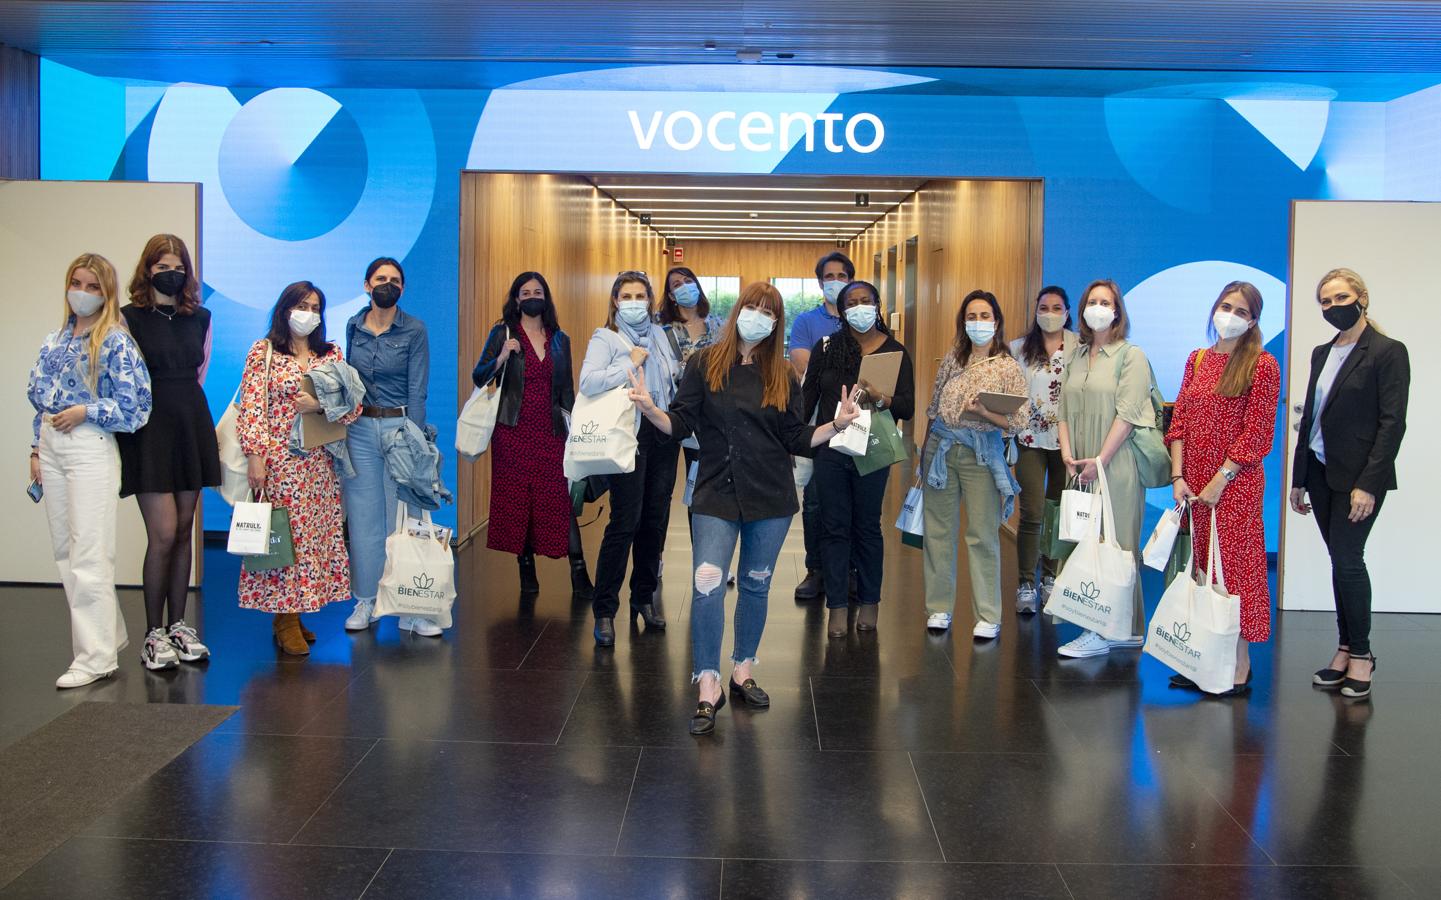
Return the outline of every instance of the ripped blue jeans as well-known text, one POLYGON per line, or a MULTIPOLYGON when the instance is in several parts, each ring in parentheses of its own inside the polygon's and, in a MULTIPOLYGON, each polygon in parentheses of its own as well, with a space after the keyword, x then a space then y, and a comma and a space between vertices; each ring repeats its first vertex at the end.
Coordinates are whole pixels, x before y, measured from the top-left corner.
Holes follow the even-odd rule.
POLYGON ((693 684, 706 672, 719 677, 720 652, 724 629, 727 569, 739 538, 740 550, 737 577, 738 598, 734 620, 734 638, 733 663, 755 662, 759 643, 765 627, 769 593, 776 560, 791 523, 791 515, 743 523, 695 513, 692 524, 693 564, 693 598, 691 614, 693 654, 693 684))

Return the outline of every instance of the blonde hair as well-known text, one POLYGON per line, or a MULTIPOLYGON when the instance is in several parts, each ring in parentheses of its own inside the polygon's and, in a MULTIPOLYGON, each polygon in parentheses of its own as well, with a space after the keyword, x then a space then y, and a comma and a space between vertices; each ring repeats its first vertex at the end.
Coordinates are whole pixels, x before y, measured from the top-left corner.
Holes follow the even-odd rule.
POLYGON ((1366 285, 1360 274, 1349 268, 1341 267, 1332 269, 1323 275, 1317 284, 1316 293, 1316 300, 1320 302, 1322 288, 1330 281, 1339 279, 1345 281, 1357 295, 1357 304, 1364 297, 1368 302, 1361 309, 1363 318, 1367 319, 1369 327, 1375 329, 1378 333, 1385 334, 1376 322, 1369 316, 1369 293, 1366 285))
MULTIPOLYGON (((87 371, 87 382, 92 393, 97 391, 101 357, 104 342, 113 329, 125 330, 118 303, 118 282, 115 268, 106 257, 93 253, 83 253, 68 266, 65 278, 65 294, 68 295, 70 281, 76 270, 86 269, 93 273, 100 284, 103 301, 98 317, 89 331, 87 371)), ((63 301, 63 316, 61 330, 68 326, 74 314, 67 297, 63 301)))

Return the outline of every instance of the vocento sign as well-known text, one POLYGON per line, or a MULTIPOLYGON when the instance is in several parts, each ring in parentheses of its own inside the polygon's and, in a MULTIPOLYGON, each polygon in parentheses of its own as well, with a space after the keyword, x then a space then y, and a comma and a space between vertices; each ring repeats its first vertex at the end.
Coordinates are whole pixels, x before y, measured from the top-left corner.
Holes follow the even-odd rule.
POLYGON ((703 141, 719 152, 769 152, 778 146, 783 149, 792 146, 792 137, 804 137, 805 152, 814 152, 818 143, 831 153, 841 153, 846 150, 866 154, 879 149, 885 138, 884 124, 875 114, 863 112, 847 116, 841 113, 782 112, 778 116, 762 111, 738 112, 731 110, 716 111, 705 119, 690 110, 654 111, 644 122, 640 111, 631 109, 628 115, 638 148, 649 152, 658 138, 675 151, 688 151, 699 147, 703 141))

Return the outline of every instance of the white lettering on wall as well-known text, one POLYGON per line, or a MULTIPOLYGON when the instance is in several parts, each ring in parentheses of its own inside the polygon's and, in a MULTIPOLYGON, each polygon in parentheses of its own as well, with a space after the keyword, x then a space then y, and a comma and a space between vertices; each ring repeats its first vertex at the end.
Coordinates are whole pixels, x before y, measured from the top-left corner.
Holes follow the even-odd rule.
POLYGON ((841 113, 780 112, 778 124, 772 113, 752 111, 741 114, 731 110, 717 111, 704 120, 695 112, 687 110, 654 111, 643 126, 640 111, 628 109, 627 113, 638 148, 646 152, 654 146, 657 135, 662 136, 667 146, 676 151, 693 151, 704 141, 714 150, 727 153, 737 151, 737 145, 749 152, 771 152, 778 142, 782 148, 793 147, 803 136, 805 152, 815 152, 817 124, 822 128, 821 142, 827 152, 841 153, 847 150, 863 154, 871 153, 880 148, 885 139, 884 125, 879 117, 866 111, 847 118, 841 113), (870 125, 869 141, 863 142, 857 132, 860 125, 870 125))

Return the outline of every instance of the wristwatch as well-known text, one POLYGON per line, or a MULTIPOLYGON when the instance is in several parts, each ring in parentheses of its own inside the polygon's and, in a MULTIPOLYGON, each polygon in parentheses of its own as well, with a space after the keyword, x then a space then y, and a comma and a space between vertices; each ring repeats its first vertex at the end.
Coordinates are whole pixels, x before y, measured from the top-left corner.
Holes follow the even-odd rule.
POLYGON ((1239 474, 1239 470, 1229 470, 1223 467, 1220 470, 1222 476, 1227 483, 1233 482, 1239 474))

